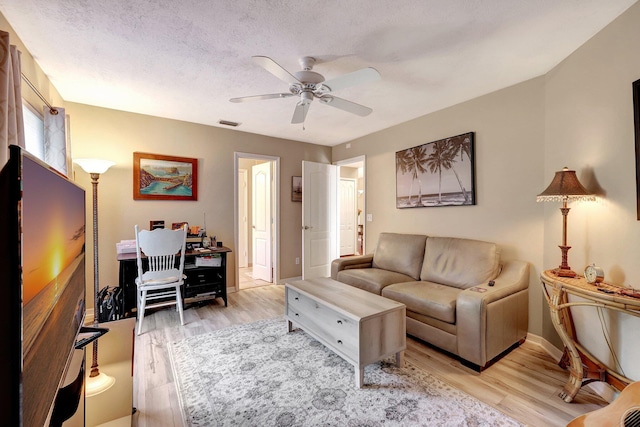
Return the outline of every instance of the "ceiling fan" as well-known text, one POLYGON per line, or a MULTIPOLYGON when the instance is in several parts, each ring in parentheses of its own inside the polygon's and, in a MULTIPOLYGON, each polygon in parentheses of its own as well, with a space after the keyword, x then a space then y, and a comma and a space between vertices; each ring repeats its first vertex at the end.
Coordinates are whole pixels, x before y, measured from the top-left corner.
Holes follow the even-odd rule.
POLYGON ((312 70, 317 59, 310 57, 303 57, 298 60, 303 70, 291 74, 271 58, 264 56, 252 56, 253 61, 280 79, 289 84, 289 92, 233 98, 229 100, 236 103, 257 100, 292 97, 296 96, 300 99, 295 108, 291 122, 293 124, 304 123, 311 103, 315 97, 322 103, 363 117, 369 115, 373 110, 368 107, 334 96, 332 92, 348 87, 374 81, 380 79, 380 75, 376 69, 369 67, 340 76, 326 81, 322 75, 312 70))

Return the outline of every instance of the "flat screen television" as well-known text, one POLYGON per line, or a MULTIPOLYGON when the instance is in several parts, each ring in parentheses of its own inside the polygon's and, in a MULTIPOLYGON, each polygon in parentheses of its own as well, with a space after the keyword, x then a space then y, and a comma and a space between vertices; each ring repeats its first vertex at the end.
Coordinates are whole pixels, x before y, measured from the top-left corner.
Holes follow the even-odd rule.
POLYGON ((10 159, 0 172, 0 272, 2 291, 0 295, 0 410, 2 425, 21 426, 44 426, 53 411, 53 404, 74 350, 74 345, 85 316, 85 190, 17 146, 10 146, 10 159))

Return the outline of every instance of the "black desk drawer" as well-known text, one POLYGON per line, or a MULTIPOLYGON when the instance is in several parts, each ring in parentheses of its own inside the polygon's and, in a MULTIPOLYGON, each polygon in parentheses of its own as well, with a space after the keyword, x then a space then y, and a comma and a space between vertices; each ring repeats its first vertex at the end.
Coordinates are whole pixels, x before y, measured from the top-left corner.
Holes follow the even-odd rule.
POLYGON ((186 287, 199 286, 204 284, 217 283, 221 283, 225 281, 224 275, 224 271, 219 268, 205 268, 199 267, 201 268, 185 270, 185 274, 187 277, 185 284, 186 287))

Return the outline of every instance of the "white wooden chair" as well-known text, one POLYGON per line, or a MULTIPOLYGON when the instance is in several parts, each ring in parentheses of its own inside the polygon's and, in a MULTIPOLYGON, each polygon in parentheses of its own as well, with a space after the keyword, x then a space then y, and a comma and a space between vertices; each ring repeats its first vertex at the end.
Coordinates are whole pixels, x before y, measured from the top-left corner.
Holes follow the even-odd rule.
POLYGON ((137 293, 138 327, 137 335, 141 333, 143 320, 146 308, 151 308, 172 305, 176 305, 180 316, 180 323, 184 326, 184 322, 181 287, 186 277, 183 273, 184 269, 184 256, 186 243, 187 227, 179 230, 157 229, 152 231, 144 230, 139 231, 138 225, 135 225, 138 278, 136 278, 137 293), (176 258, 179 254, 179 266, 176 268, 176 258), (142 253, 146 256, 147 263, 143 263, 142 253), (146 302, 160 300, 150 304, 146 302))

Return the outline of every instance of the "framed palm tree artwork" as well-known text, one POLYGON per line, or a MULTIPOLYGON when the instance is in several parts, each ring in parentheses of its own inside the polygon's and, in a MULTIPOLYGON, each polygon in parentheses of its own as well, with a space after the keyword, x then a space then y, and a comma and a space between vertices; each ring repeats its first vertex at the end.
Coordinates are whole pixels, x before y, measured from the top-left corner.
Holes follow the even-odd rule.
POLYGON ((396 152, 396 208, 455 206, 475 205, 474 132, 469 132, 396 152))

